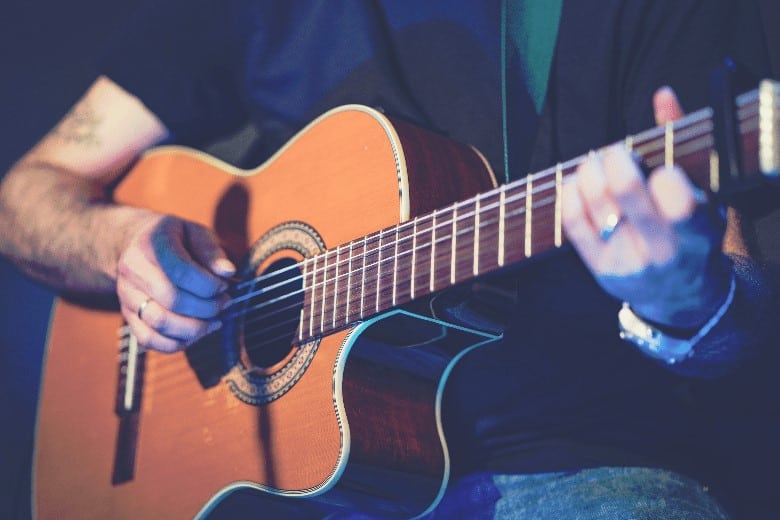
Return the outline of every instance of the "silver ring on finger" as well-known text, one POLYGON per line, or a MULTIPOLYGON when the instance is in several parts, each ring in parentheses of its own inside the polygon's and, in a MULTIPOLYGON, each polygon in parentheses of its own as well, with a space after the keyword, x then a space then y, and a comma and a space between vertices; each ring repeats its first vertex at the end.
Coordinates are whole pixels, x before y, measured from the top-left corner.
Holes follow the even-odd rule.
POLYGON ((623 217, 615 213, 610 213, 607 218, 605 223, 599 231, 599 238, 603 241, 607 242, 616 231, 620 225, 624 221, 623 217))
POLYGON ((138 318, 142 321, 143 321, 143 313, 147 306, 152 300, 151 296, 142 302, 142 303, 139 307, 137 313, 138 318))

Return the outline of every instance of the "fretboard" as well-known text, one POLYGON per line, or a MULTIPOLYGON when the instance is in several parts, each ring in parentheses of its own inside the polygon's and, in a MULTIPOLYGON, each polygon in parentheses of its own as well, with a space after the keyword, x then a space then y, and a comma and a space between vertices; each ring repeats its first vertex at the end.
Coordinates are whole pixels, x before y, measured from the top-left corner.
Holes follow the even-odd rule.
MULTIPOLYGON (((305 296, 299 327, 300 342, 350 325, 452 286, 524 261, 564 245, 566 241, 562 227, 562 188, 585 159, 584 155, 484 193, 363 237, 307 259, 301 263, 305 296)), ((720 193, 722 181, 713 134, 713 111, 707 107, 672 123, 627 138, 621 143, 649 169, 666 164, 679 164, 698 187, 710 193, 720 193)), ((760 96, 758 90, 740 96, 736 102, 736 117, 741 138, 741 171, 748 175, 777 174, 759 162, 759 154, 778 154, 780 119, 778 105, 780 86, 766 81, 760 92, 772 89, 770 107, 766 108, 766 95, 760 96), (767 127, 773 126, 771 142, 766 142, 767 127)))

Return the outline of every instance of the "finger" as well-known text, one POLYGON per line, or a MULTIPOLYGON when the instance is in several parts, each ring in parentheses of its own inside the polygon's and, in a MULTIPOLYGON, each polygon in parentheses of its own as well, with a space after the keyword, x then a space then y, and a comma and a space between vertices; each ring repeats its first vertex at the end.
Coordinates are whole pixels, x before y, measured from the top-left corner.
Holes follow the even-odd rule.
POLYGON ((603 244, 593 227, 586 213, 579 191, 575 177, 564 183, 562 191, 561 220, 567 237, 575 248, 585 264, 591 267, 598 261, 603 244))
POLYGON ((614 219, 620 219, 621 211, 607 190, 599 156, 593 154, 579 167, 574 181, 564 186, 564 199, 562 217, 567 234, 583 260, 595 275, 612 274, 620 274, 633 271, 639 268, 640 260, 635 253, 625 222, 620 221, 614 222, 614 219), (602 232, 604 227, 611 224, 617 225, 607 238, 602 232))
POLYGON ((655 206, 658 210, 659 214, 666 222, 673 224, 687 220, 691 217, 698 203, 703 197, 691 183, 679 167, 660 167, 653 171, 649 179, 649 192, 655 206))
POLYGON ((123 309, 123 314, 127 323, 130 327, 131 331, 137 342, 142 348, 154 350, 165 353, 172 353, 182 350, 187 347, 184 342, 164 336, 150 327, 131 312, 126 314, 123 309))
POLYGON ((131 285, 124 282, 118 284, 117 290, 122 306, 123 315, 135 334, 140 335, 144 346, 168 352, 178 349, 220 328, 221 323, 217 321, 207 321, 190 318, 173 313, 131 285), (143 305, 143 313, 139 312, 143 305))
POLYGON ((653 99, 653 103, 656 125, 663 125, 669 122, 677 120, 683 117, 684 113, 676 95, 671 87, 665 86, 658 89, 655 93, 653 99))
POLYGON ((233 276, 236 272, 236 268, 219 245, 216 237, 211 231, 204 227, 193 223, 185 223, 185 229, 191 252, 194 259, 220 277, 225 278, 233 276))
POLYGON ((165 308, 182 315, 202 319, 210 319, 216 317, 219 313, 228 303, 229 297, 224 293, 211 297, 200 297, 175 286, 168 278, 159 265, 148 259, 139 249, 135 248, 127 251, 120 259, 118 266, 118 282, 123 281, 137 288, 141 293, 149 296, 165 308))
POLYGON ((154 257, 159 263, 166 276, 178 287, 193 295, 205 298, 212 297, 227 290, 227 283, 199 264, 191 255, 185 246, 185 236, 184 223, 176 219, 169 218, 162 221, 151 237, 151 246, 154 257))
POLYGON ((641 171, 629 153, 622 146, 612 146, 604 152, 604 172, 608 187, 626 220, 631 224, 632 235, 635 251, 640 259, 640 266, 644 267, 652 263, 656 264, 666 262, 674 254, 671 225, 659 214, 641 171))
MULTIPOLYGON (((167 353, 175 352, 182 349, 185 345, 181 341, 167 337, 154 330, 141 319, 138 315, 138 309, 145 299, 142 297, 140 302, 135 302, 140 298, 130 296, 126 287, 120 287, 118 284, 117 291, 120 297, 120 310, 124 319, 136 340, 141 347, 167 353)), ((147 308, 151 305, 151 301, 144 309, 144 315, 147 311, 147 308)))
POLYGON ((600 237, 602 231, 615 217, 619 218, 623 216, 620 207, 608 189, 604 169, 600 153, 594 152, 588 158, 579 168, 577 174, 577 185, 583 204, 585 214, 595 234, 600 237))
POLYGON ((221 322, 217 321, 213 321, 199 320, 176 314, 166 309, 151 299, 145 307, 142 315, 139 319, 148 326, 161 335, 184 343, 189 344, 206 335, 217 330, 221 327, 221 322))

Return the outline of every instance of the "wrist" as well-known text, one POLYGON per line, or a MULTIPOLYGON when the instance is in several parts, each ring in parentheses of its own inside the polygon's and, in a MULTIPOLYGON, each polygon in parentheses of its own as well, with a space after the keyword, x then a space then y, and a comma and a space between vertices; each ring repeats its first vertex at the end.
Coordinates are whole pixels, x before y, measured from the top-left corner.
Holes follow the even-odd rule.
POLYGON ((732 272, 728 289, 725 298, 709 319, 696 329, 690 330, 673 329, 668 327, 659 326, 643 319, 633 312, 629 304, 624 302, 622 307, 618 314, 618 320, 621 338, 632 343, 648 356, 672 364, 679 362, 693 355, 696 346, 721 320, 732 304, 736 290, 736 279, 732 272))
POLYGON ((734 278, 733 265, 729 257, 719 251, 712 255, 699 276, 693 278, 687 277, 673 278, 669 280, 656 280, 662 288, 657 298, 651 289, 642 302, 629 299, 632 311, 644 321, 655 327, 677 336, 684 337, 689 333, 694 334, 715 314, 727 297, 734 278))
POLYGON ((141 235, 148 232, 160 223, 164 215, 145 209, 118 205, 103 207, 109 211, 99 217, 102 221, 112 223, 101 231, 102 237, 101 241, 107 245, 105 252, 101 257, 99 270, 115 284, 118 276, 117 270, 120 260, 126 251, 138 240, 141 235))

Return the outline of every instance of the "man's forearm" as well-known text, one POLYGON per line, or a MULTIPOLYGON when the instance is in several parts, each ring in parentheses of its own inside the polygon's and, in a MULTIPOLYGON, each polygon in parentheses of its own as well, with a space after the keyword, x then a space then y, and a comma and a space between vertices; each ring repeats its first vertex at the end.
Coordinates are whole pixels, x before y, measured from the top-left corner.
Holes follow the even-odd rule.
POLYGON ((7 175, 0 187, 0 254, 6 256, 25 273, 59 290, 78 292, 108 293, 114 291, 115 287, 117 261, 130 232, 144 220, 153 218, 152 214, 144 210, 113 205, 106 198, 99 185, 77 177, 44 163, 30 161, 18 163, 7 175))

